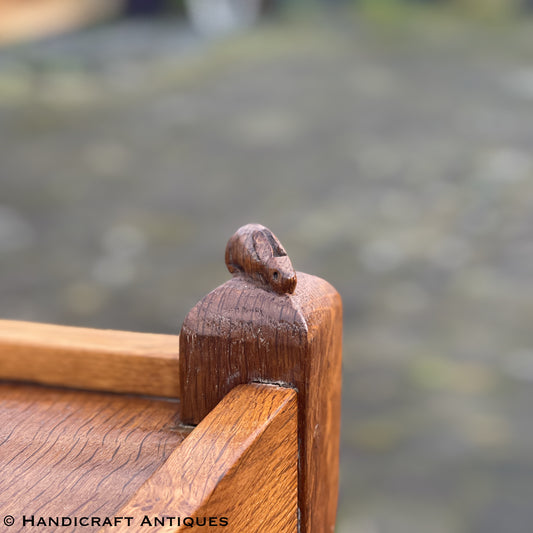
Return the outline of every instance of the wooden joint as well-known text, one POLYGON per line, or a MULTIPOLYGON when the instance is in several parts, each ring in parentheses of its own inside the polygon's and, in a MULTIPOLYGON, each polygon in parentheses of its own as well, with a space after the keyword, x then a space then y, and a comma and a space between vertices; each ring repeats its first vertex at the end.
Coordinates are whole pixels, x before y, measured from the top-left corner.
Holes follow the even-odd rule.
MULTIPOLYGON (((228 525, 227 531, 238 533, 266 531, 293 533, 298 532, 297 495, 297 404, 294 391, 266 385, 251 384, 236 387, 211 411, 164 463, 140 488, 116 515, 132 517, 135 524, 141 524, 144 516, 171 516, 188 517, 195 522, 197 518, 215 517, 213 527, 205 528, 176 524, 172 527, 151 525, 149 532, 174 533, 186 531, 218 531, 220 526, 228 525)), ((99 533, 130 533, 132 529, 123 522, 120 527, 106 527, 99 533)))
POLYGON ((333 532, 334 528, 338 488, 338 459, 340 424, 342 305, 339 294, 329 283, 317 277, 295 271, 284 248, 270 230, 258 224, 250 224, 241 228, 230 238, 226 250, 226 264, 233 277, 203 298, 190 312, 183 323, 180 336, 181 419, 184 423, 197 424, 236 386, 252 382, 277 384, 298 390, 298 436, 300 460, 298 473, 300 525, 301 533, 333 532))

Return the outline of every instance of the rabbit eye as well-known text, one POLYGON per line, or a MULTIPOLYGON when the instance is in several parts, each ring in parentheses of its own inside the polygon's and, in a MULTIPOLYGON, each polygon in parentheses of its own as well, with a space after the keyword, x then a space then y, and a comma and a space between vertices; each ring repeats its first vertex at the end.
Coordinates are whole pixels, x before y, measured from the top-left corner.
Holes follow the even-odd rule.
POLYGON ((278 271, 274 271, 272 275, 272 276, 274 280, 278 280, 279 276, 279 272, 278 271))

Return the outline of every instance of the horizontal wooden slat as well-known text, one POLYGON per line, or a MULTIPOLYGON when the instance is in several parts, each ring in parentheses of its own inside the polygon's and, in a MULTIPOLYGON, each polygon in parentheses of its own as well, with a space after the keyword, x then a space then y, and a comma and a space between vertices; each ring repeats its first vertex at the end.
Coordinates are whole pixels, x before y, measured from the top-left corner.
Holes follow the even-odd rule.
POLYGON ((233 533, 262 533, 268 531, 279 533, 296 533, 298 526, 297 496, 298 480, 297 396, 295 390, 269 385, 250 384, 236 387, 207 415, 165 462, 116 515, 132 517, 132 528, 123 523, 118 527, 104 527, 99 533, 127 533, 146 529, 153 533, 175 533, 185 531, 225 531, 233 533), (185 517, 193 518, 195 527, 182 523, 185 517), (214 521, 209 528, 205 522, 211 517, 214 521), (167 518, 173 516, 173 524, 167 518))
POLYGON ((179 336, 81 328, 26 322, 0 320, 0 380, 26 381, 49 385, 103 391, 175 398, 180 396, 178 360, 179 336))

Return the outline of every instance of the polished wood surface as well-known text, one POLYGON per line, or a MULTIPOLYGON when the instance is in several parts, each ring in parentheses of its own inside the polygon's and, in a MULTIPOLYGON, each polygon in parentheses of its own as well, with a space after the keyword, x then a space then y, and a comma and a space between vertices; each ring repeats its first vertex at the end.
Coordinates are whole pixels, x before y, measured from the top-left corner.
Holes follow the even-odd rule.
POLYGON ((340 296, 331 285, 322 279, 299 272, 292 275, 290 264, 277 240, 261 225, 248 225, 241 229, 230 239, 226 252, 226 262, 233 278, 210 293, 193 308, 184 322, 180 335, 181 419, 187 423, 199 423, 232 388, 242 383, 259 382, 287 384, 298 390, 300 460, 299 483, 299 503, 302 533, 332 532, 334 528, 338 493, 338 465, 340 422, 342 307, 340 296))
MULTIPOLYGON (((131 516, 138 527, 147 516, 150 521, 149 532, 214 531, 220 530, 235 533, 296 533, 298 529, 297 502, 297 467, 298 459, 296 394, 294 390, 270 385, 249 384, 235 388, 204 419, 158 470, 116 514, 123 516, 131 516), (199 526, 191 527, 166 520, 165 525, 154 525, 156 517, 193 518, 199 526), (221 519, 226 519, 228 526, 211 528, 202 526, 204 518, 215 517, 218 527, 222 524, 221 519)), ((117 527, 105 527, 101 533, 126 533, 132 530, 125 523, 117 527)))
POLYGON ((92 329, 24 322, 0 320, 0 380, 26 381, 49 385, 86 389, 176 398, 180 396, 178 357, 179 336, 92 329))
MULTIPOLYGON (((73 391, 15 383, 0 383, 0 507, 3 515, 13 515, 16 521, 10 532, 37 531, 52 531, 53 529, 23 526, 22 517, 55 517, 112 516, 174 451, 190 431, 179 426, 176 401, 149 399, 122 395, 73 391)), ((80 527, 77 531, 97 531, 99 527, 80 527)), ((73 531, 74 528, 64 528, 60 531, 73 531)))

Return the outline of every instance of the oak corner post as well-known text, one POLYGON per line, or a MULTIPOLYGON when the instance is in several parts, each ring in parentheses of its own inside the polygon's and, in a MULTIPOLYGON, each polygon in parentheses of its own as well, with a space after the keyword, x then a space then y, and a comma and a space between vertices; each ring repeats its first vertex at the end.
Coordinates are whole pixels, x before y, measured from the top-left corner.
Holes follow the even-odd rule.
POLYGON ((329 283, 317 277, 294 271, 291 262, 279 240, 266 228, 258 224, 249 224, 239 229, 229 240, 226 250, 226 264, 233 277, 203 298, 190 312, 183 323, 180 338, 181 419, 184 423, 198 424, 230 390, 238 385, 253 382, 275 383, 295 388, 298 393, 299 487, 300 533, 333 532, 337 505, 341 375, 342 305, 339 294, 329 283))

